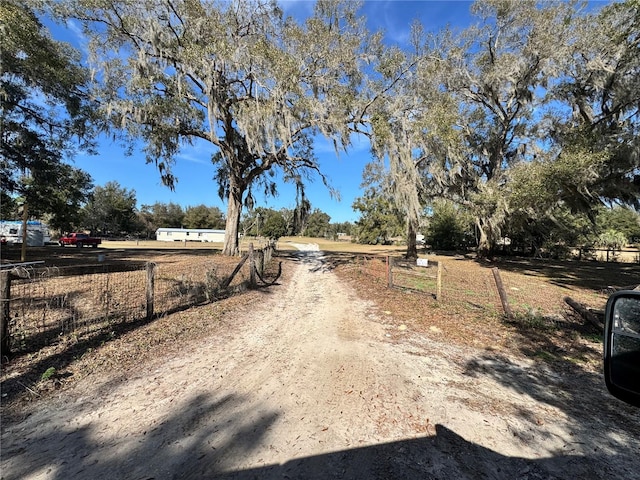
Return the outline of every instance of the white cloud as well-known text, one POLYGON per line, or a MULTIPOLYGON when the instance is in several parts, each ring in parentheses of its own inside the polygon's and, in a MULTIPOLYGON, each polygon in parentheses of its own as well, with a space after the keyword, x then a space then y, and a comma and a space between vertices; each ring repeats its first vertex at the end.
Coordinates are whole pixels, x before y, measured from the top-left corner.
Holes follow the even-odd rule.
POLYGON ((66 26, 68 30, 72 33, 73 37, 70 42, 74 47, 79 49, 86 58, 89 54, 88 40, 84 34, 80 25, 75 20, 71 19, 66 22, 66 26))

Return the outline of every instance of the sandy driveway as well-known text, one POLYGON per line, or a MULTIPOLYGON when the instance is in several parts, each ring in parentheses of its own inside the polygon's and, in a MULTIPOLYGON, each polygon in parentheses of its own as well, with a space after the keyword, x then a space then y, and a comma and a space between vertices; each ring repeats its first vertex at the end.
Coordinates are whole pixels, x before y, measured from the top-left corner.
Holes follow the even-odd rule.
POLYGON ((443 345, 391 324, 385 313, 360 299, 323 266, 321 252, 301 252, 289 285, 264 290, 264 300, 238 312, 232 327, 219 335, 187 346, 182 355, 142 366, 125 381, 108 376, 88 378, 20 423, 4 427, 2 439, 2 479, 267 479, 555 479, 640 479, 640 417, 636 410, 598 393, 583 402, 564 409, 563 402, 575 402, 577 396, 566 394, 563 379, 535 364, 443 345))

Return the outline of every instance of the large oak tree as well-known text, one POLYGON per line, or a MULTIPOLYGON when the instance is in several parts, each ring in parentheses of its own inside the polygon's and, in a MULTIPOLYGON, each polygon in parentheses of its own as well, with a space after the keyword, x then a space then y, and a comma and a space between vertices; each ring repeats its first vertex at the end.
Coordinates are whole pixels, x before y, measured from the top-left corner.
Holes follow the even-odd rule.
POLYGON ((333 141, 338 151, 349 144, 350 129, 359 119, 354 106, 362 78, 363 45, 367 37, 362 20, 355 16, 356 3, 331 0, 318 0, 313 15, 302 23, 285 17, 274 2, 257 0, 218 2, 206 0, 72 0, 56 6, 64 17, 81 21, 89 38, 98 89, 96 94, 111 125, 123 130, 134 139, 144 139, 148 161, 156 164, 165 184, 172 187, 176 179, 172 171, 175 156, 183 144, 198 141, 210 142, 220 193, 228 199, 224 254, 235 254, 238 249, 238 227, 243 203, 251 206, 253 189, 262 188, 268 193, 276 193, 271 173, 278 170, 285 180, 299 183, 320 168, 312 148, 315 135, 322 135, 333 141))

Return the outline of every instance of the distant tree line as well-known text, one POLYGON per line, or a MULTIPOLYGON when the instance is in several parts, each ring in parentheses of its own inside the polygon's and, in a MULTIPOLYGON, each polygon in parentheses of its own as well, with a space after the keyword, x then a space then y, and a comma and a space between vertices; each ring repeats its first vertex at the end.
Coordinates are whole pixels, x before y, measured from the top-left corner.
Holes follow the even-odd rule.
MULTIPOLYGON (((589 249, 599 248, 613 251, 634 245, 640 248, 640 214, 635 209, 619 205, 601 205, 588 214, 565 211, 557 213, 558 217, 523 225, 513 218, 507 220, 502 231, 503 236, 494 247, 494 253, 529 255, 542 255, 555 258, 567 258, 573 255, 589 256, 589 249)), ((423 234, 425 246, 429 249, 451 251, 467 251, 475 249, 478 243, 478 230, 472 212, 450 200, 440 199, 428 206, 420 217, 419 233, 423 234)), ((353 234, 358 242, 367 244, 390 243, 391 239, 400 237, 406 242, 405 233, 406 220, 388 197, 366 194, 356 199, 353 206, 360 212, 360 218, 354 223, 353 234)))
MULTIPOLYGON (((76 231, 89 231, 94 235, 117 238, 130 237, 154 239, 156 230, 162 227, 174 228, 217 229, 224 230, 226 225, 224 213, 216 206, 197 205, 184 207, 173 202, 165 203, 157 202, 151 205, 143 205, 138 209, 135 191, 120 186, 118 182, 113 181, 102 186, 98 186, 88 193, 88 200, 76 210, 74 214, 67 216, 67 223, 53 227, 63 232, 76 231)), ((296 236, 300 235, 325 238, 336 238, 338 234, 351 235, 353 226, 350 222, 338 223, 330 223, 330 216, 317 208, 311 210, 311 205, 307 202, 308 209, 301 213, 298 209, 289 209, 285 208, 278 210, 262 207, 257 207, 246 212, 241 219, 240 227, 242 235, 277 239, 283 236, 296 236)), ((3 213, 13 217, 18 214, 17 210, 3 206, 3 213)), ((51 216, 44 214, 41 218, 49 223, 51 216)))
POLYGON ((351 235, 353 231, 353 223, 347 222, 331 223, 329 215, 317 208, 307 212, 301 216, 296 214, 296 209, 283 208, 279 210, 261 207, 257 207, 243 215, 241 222, 241 233, 246 236, 260 236, 276 239, 285 236, 304 236, 322 238, 335 239, 340 235, 351 235))

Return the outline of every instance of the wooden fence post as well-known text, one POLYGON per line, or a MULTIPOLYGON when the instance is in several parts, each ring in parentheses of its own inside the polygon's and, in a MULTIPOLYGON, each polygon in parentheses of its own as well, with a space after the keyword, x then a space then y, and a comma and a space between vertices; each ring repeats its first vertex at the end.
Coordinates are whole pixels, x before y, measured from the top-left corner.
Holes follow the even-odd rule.
POLYGON ((442 261, 438 261, 437 265, 436 286, 436 299, 438 302, 441 298, 442 294, 442 261))
POLYGON ((498 291, 501 301, 504 312, 507 318, 510 320, 513 318, 513 314, 509 305, 506 291, 503 284, 498 268, 494 267, 492 270, 498 291))
POLYGON ((10 351, 9 323, 10 321, 10 310, 9 306, 10 302, 10 292, 11 276, 10 272, 5 271, 0 273, 0 353, 3 357, 9 355, 10 351))
POLYGON ((387 273, 388 287, 391 288, 393 287, 392 268, 392 261, 393 261, 391 256, 387 256, 387 273))
POLYGON ((152 262, 148 262, 146 265, 146 318, 148 322, 153 318, 154 312, 154 292, 156 263, 152 262))
POLYGON ((251 288, 255 287, 256 283, 255 266, 254 247, 253 243, 249 243, 249 249, 248 253, 249 257, 249 265, 250 275, 249 282, 251 288))
POLYGON ((269 242, 265 250, 265 256, 264 260, 265 264, 267 264, 272 261, 273 245, 273 241, 269 242))
POLYGON ((265 256, 266 246, 265 249, 263 249, 258 252, 259 258, 259 271, 260 275, 264 275, 265 261, 265 256))

